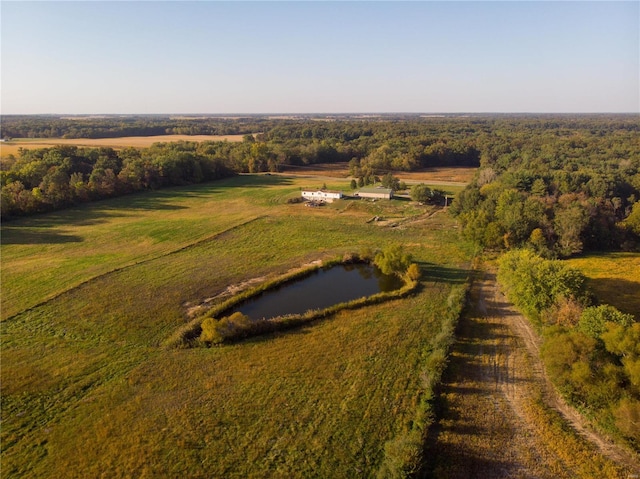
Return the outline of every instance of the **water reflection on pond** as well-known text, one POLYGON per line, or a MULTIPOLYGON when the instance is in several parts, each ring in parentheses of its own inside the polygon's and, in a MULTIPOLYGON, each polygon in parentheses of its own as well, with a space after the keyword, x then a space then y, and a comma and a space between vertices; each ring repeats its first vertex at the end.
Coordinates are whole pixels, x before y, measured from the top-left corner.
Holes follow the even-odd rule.
POLYGON ((242 313, 254 320, 292 314, 300 314, 312 309, 323 309, 338 303, 345 302, 379 293, 399 289, 403 283, 396 275, 385 275, 376 267, 364 264, 349 264, 336 266, 326 270, 321 269, 308 276, 266 292, 237 306, 234 310, 242 313))

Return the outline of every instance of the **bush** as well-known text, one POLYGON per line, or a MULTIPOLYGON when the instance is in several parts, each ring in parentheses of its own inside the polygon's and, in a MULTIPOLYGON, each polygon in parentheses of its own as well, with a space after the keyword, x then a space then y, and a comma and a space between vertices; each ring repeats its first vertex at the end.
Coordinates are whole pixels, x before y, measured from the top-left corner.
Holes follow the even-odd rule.
POLYGON ((626 437, 633 440, 636 444, 640 444, 640 403, 637 399, 623 398, 619 403, 614 412, 615 421, 617 426, 626 437))
POLYGON ((420 434, 417 430, 412 430, 396 437, 386 443, 384 448, 385 458, 384 462, 378 472, 377 477, 381 479, 390 479, 388 478, 401 479, 411 477, 418 472, 421 464, 423 444, 422 438, 420 434))
POLYGON ((606 323, 610 322, 628 326, 632 324, 634 319, 632 315, 623 313, 614 307, 606 304, 595 307, 588 307, 583 311, 578 324, 578 329, 582 332, 594 338, 599 338, 606 330, 606 323))
POLYGON ((577 326, 585 307, 573 298, 562 298, 554 305, 545 311, 545 323, 549 325, 556 325, 566 327, 572 327, 577 326))
POLYGON ((442 375, 446 367, 449 350, 455 338, 454 331, 465 303, 468 290, 468 284, 461 287, 453 287, 447 299, 447 308, 440 332, 434 337, 426 354, 425 361, 421 370, 421 390, 416 400, 418 404, 415 414, 409 426, 385 443, 384 458, 377 475, 378 478, 399 478, 416 477, 424 466, 425 458, 423 454, 424 443, 429 428, 434 420, 434 414, 432 400, 435 394, 435 389, 440 383, 442 375))
POLYGON ((420 279, 421 275, 420 267, 415 263, 411 263, 406 271, 406 275, 409 280, 413 281, 417 281, 420 279))
POLYGON ((216 327, 218 322, 213 318, 205 318, 201 325, 202 330, 199 338, 203 343, 207 343, 211 344, 214 343, 218 343, 222 341, 222 339, 219 334, 216 327))
POLYGON ((585 277, 578 271, 567 267, 559 260, 547 260, 528 250, 514 250, 504 254, 499 261, 498 279, 506 290, 508 296, 518 307, 522 309, 538 328, 541 326, 540 321, 542 313, 558 304, 563 299, 572 298, 579 302, 586 302, 585 277))
POLYGON ((433 193, 431 189, 427 185, 423 184, 417 184, 412 187, 410 195, 412 200, 418 202, 423 203, 427 203, 432 199, 433 193))
POLYGON ((250 332, 254 324, 249 317, 239 312, 235 312, 230 316, 217 320, 213 318, 206 318, 202 323, 202 332, 199 339, 204 343, 209 344, 218 344, 223 342, 228 339, 233 339, 241 337, 246 337, 250 332))
MULTIPOLYGON (((323 310, 310 310, 303 314, 295 314, 282 316, 265 320, 254 321, 240 313, 236 313, 218 320, 214 316, 224 314, 234 308, 243 301, 257 294, 296 278, 303 277, 319 267, 315 266, 310 268, 304 269, 274 280, 268 281, 257 287, 243 292, 215 306, 202 316, 195 318, 180 328, 163 343, 166 348, 179 348, 228 343, 243 339, 252 336, 286 330, 311 321, 329 316, 341 310, 358 308, 367 305, 377 304, 388 300, 406 297, 415 291, 420 281, 411 279, 405 274, 404 279, 404 286, 399 289, 388 292, 382 292, 366 297, 353 300, 349 302, 337 304, 323 310)), ((347 254, 341 258, 326 262, 324 266, 362 261, 362 255, 352 254, 347 254)))
POLYGON ((383 251, 376 254, 374 262, 377 267, 385 274, 396 274, 400 275, 406 272, 411 262, 411 255, 405 253, 400 245, 394 245, 386 248, 383 251))
POLYGON ((515 251, 507 252, 499 261, 498 279, 506 290, 509 297, 533 322, 544 335, 541 355, 550 378, 570 402, 589 414, 605 430, 636 449, 639 445, 640 391, 640 323, 635 322, 632 315, 625 314, 610 305, 583 307, 588 300, 584 285, 584 277, 579 273, 568 268, 558 261, 546 260, 529 251, 515 251), (539 320, 545 318, 544 324, 539 320))
POLYGON ((629 325, 614 323, 606 323, 606 330, 601 336, 607 350, 608 351, 618 356, 624 368, 625 373, 629 381, 634 388, 636 393, 640 394, 640 323, 635 322, 629 325))

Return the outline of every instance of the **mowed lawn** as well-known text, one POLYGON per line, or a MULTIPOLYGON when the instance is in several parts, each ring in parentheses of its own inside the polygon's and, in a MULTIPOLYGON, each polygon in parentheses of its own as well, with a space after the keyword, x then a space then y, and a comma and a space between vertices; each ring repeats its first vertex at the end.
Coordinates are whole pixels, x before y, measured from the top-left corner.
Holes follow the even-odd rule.
POLYGON ((410 221, 425 212, 408 202, 370 203, 346 200, 324 208, 308 208, 285 200, 299 195, 300 181, 282 176, 244 176, 205 185, 171 189, 107 201, 2 225, 2 477, 11 477, 333 477, 374 477, 383 459, 385 443, 409 428, 422 394, 420 373, 440 326, 450 292, 465 281, 471 250, 459 240, 455 224, 444 211, 410 221), (165 350, 160 344, 186 321, 186 307, 242 281, 256 277, 277 275, 306 262, 396 243, 404 244, 425 269, 423 284, 414 297, 346 312, 298 329, 212 349, 165 350), (382 227, 366 220, 379 211, 400 220, 397 227, 382 227))
POLYGON ((623 312, 635 315, 636 319, 640 321, 640 253, 610 252, 591 254, 577 258, 567 260, 569 266, 579 270, 588 278, 588 286, 600 302, 611 304, 623 312))
POLYGON ((193 187, 177 188, 137 194, 106 201, 102 201, 46 215, 4 223, 2 227, 2 319, 9 317, 82 282, 111 271, 173 252, 221 233, 265 214, 274 198, 294 194, 299 189, 291 180, 261 176, 239 176, 226 181, 193 187), (265 186, 273 187, 278 186, 277 193, 266 194, 265 186))

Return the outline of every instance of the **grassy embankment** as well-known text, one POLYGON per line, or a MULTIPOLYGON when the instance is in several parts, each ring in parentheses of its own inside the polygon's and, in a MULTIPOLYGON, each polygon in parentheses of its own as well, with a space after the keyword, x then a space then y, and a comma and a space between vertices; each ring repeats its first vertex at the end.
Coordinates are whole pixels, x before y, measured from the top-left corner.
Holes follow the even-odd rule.
MULTIPOLYGON (((453 308, 446 302, 463 288, 470 255, 446 213, 438 213, 415 222, 405 221, 425 211, 402 201, 382 202, 342 201, 328 207, 313 209, 285 203, 311 182, 275 176, 246 176, 215 183, 136 195, 9 223, 2 228, 2 385, 2 472, 4 477, 99 477, 144 477, 185 474, 190 477, 273 476, 369 477, 403 455, 403 437, 413 437, 426 417, 425 409, 430 361, 440 364, 432 351, 441 351, 444 320, 453 308), (230 285, 261 276, 268 279, 307 262, 400 242, 422 265, 426 274, 417 293, 408 298, 343 312, 301 328, 212 349, 168 350, 159 346, 186 321, 186 305, 220 293, 230 285), (374 214, 394 219, 399 226, 393 228, 365 222, 374 214)), ((345 188, 340 182, 328 187, 345 188)))

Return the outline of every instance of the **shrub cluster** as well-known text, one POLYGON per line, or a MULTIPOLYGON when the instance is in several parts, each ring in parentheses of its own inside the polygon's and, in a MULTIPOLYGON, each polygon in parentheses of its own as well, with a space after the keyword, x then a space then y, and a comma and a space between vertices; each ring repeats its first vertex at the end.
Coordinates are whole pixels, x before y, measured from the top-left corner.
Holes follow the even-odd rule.
POLYGON ((499 263, 499 279, 511 301, 523 311, 542 334, 543 340, 541 354, 549 376, 566 398, 610 433, 624 440, 637 451, 640 447, 640 325, 632 315, 622 313, 610 305, 589 306, 589 300, 584 288, 584 279, 580 273, 568 268, 558 261, 546 260, 526 250, 515 250, 504 254, 499 263))
POLYGON ((584 303, 588 302, 584 276, 580 272, 567 267, 561 260, 547 260, 528 250, 514 250, 504 254, 501 258, 499 264, 498 280, 504 288, 509 298, 531 319, 539 331, 542 325, 542 318, 549 309, 560 304, 564 300, 569 299, 584 303))
POLYGON ((395 274, 401 275, 405 273, 411 264, 412 258, 410 254, 404 252, 402 246, 398 245, 393 245, 386 248, 375 255, 374 263, 383 273, 388 275, 395 274))

